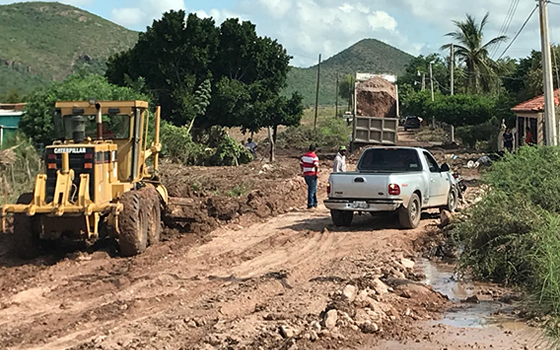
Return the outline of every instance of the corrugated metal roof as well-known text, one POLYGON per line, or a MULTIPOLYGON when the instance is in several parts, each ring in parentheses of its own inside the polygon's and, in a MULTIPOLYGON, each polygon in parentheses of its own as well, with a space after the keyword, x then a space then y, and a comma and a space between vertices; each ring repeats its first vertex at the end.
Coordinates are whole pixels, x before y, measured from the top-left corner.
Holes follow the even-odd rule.
MULTIPOLYGON (((544 112, 544 95, 542 95, 529 100, 524 102, 512 108, 511 111, 516 112, 544 112)), ((560 106, 560 89, 556 89, 554 92, 554 100, 555 106, 560 106)))

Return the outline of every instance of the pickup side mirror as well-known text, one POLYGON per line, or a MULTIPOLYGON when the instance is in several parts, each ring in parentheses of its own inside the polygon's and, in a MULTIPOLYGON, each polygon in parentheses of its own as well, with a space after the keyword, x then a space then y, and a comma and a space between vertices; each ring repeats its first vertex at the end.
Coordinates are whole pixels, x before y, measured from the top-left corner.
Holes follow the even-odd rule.
POLYGON ((450 168, 448 164, 447 163, 443 163, 445 164, 442 164, 440 168, 440 172, 449 172, 450 170, 450 168))

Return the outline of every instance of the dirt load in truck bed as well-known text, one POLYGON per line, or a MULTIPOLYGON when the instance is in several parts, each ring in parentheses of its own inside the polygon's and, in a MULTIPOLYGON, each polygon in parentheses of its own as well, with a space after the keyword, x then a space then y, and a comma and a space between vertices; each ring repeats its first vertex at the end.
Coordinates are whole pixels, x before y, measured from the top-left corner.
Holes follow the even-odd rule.
POLYGON ((364 82, 358 84, 356 88, 357 100, 357 113, 359 116, 382 117, 389 117, 396 118, 397 112, 396 108, 397 94, 396 85, 380 77, 375 77, 364 82))

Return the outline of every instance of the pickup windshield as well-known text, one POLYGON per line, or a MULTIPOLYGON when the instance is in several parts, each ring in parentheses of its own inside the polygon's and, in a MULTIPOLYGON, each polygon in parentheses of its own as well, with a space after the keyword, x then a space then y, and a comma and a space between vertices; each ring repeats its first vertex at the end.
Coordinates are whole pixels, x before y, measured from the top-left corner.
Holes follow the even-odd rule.
POLYGON ((392 173, 397 172, 417 172, 422 170, 422 166, 417 151, 412 149, 395 149, 373 148, 365 151, 365 152, 361 158, 357 167, 359 171, 370 172, 392 173))

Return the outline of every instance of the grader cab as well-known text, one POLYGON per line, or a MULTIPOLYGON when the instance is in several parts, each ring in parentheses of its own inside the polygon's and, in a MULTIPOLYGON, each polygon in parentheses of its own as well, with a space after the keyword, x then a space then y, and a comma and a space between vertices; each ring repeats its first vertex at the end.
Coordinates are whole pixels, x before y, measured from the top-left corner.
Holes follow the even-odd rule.
POLYGON ((14 238, 20 257, 32 258, 40 254, 43 244, 61 239, 81 240, 93 243, 99 239, 114 238, 118 243, 121 255, 130 256, 142 253, 146 247, 159 241, 161 232, 161 209, 168 201, 167 189, 158 180, 158 156, 162 146, 159 141, 160 107, 156 109, 154 125, 155 136, 151 145, 147 144, 150 114, 147 101, 98 101, 93 100, 82 102, 56 102, 55 129, 60 130, 60 139, 45 149, 45 173, 37 176, 33 193, 22 194, 16 204, 4 204, 0 214, 2 232, 6 227, 6 216, 13 214, 13 228, 14 238))

